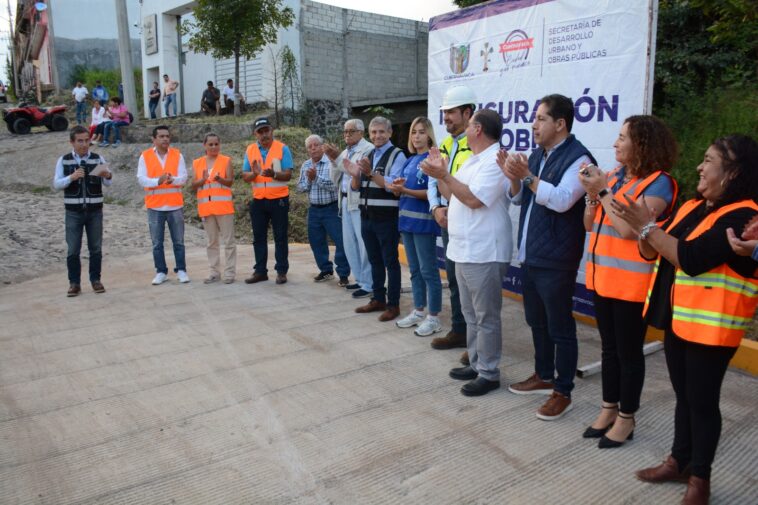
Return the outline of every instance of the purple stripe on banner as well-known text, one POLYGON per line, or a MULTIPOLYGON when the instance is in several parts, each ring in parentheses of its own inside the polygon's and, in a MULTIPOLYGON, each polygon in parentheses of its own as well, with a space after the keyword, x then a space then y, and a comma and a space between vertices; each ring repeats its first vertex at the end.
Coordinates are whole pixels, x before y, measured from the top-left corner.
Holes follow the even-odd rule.
POLYGON ((555 0, 499 0, 454 11, 438 16, 431 18, 429 22, 429 32, 472 21, 479 20, 504 13, 534 6, 554 1, 555 0))

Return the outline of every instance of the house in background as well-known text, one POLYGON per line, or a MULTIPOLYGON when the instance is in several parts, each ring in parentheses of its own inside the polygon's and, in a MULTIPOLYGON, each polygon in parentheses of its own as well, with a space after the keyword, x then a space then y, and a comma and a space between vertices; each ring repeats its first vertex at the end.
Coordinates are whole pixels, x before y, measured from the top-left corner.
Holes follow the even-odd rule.
MULTIPOLYGON (((19 76, 21 94, 34 90, 39 96, 56 90, 73 88, 72 75, 77 65, 108 70, 120 68, 115 3, 111 0, 47 0, 41 1, 17 0, 14 35, 15 62, 19 76)), ((138 19, 139 10, 137 1, 131 0, 127 2, 132 52, 132 68, 141 68, 138 19)))
MULTIPOLYGON (((295 17, 292 27, 279 31, 277 43, 265 48, 254 59, 241 59, 239 88, 248 103, 266 102, 273 107, 275 90, 272 66, 279 65, 278 54, 287 45, 294 55, 298 66, 301 102, 296 107, 309 111, 310 128, 323 134, 337 132, 346 117, 370 117, 372 113, 363 111, 371 107, 380 106, 394 110, 392 121, 402 129, 416 116, 426 114, 428 24, 424 22, 341 8, 306 0, 284 0, 283 4, 293 9, 295 17)), ((143 0, 141 6, 143 89, 150 89, 153 81, 162 82, 161 75, 166 74, 180 81, 179 104, 183 112, 195 112, 199 110, 200 97, 207 81, 212 80, 220 90, 228 79, 234 77, 234 58, 216 60, 208 54, 194 53, 187 46, 187 36, 182 37, 178 29, 183 20, 191 17, 194 3, 184 0, 143 0)), ((143 97, 146 111, 148 97, 143 97)))

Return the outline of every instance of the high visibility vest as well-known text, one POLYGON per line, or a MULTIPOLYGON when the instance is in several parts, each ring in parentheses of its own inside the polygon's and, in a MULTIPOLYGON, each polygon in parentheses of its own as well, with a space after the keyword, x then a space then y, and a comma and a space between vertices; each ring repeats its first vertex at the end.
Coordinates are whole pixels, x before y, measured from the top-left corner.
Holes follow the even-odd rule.
POLYGON ((467 137, 464 136, 459 139, 457 149, 453 155, 452 164, 450 164, 450 154, 453 148, 454 140, 452 136, 448 135, 442 142, 439 147, 439 149, 442 155, 448 158, 448 168, 452 176, 454 176, 462 165, 473 153, 467 144, 467 137))
MULTIPOLYGON (((225 215, 234 213, 232 194, 231 188, 213 180, 213 178, 217 173, 222 177, 227 178, 229 173, 230 157, 219 154, 216 159, 213 166, 209 171, 209 178, 203 186, 199 187, 197 191, 198 213, 201 218, 211 215, 225 215)), ((206 169, 206 157, 204 156, 194 160, 193 165, 195 180, 201 180, 206 169)))
MULTIPOLYGON (((737 347, 751 323, 758 301, 758 283, 751 278, 743 276, 729 267, 726 262, 707 272, 696 276, 689 276, 677 267, 671 295, 672 313, 672 330, 678 337, 691 342, 707 345, 737 347)), ((731 211, 741 208, 749 208, 758 211, 758 206, 752 200, 745 200, 721 207, 708 215, 684 240, 692 240, 709 230, 720 217, 731 211)), ((670 230, 688 214, 705 202, 701 200, 690 200, 683 205, 666 231, 670 230)), ((647 311, 660 262, 660 257, 654 270, 643 312, 643 316, 647 311)))
MULTIPOLYGON (((259 174, 253 181, 252 188, 252 195, 254 199, 275 199, 289 196, 288 181, 276 181, 271 177, 267 177, 259 174)), ((274 159, 282 160, 284 144, 274 139, 268 151, 266 161, 262 160, 262 156, 257 143, 253 143, 248 146, 246 155, 251 167, 256 160, 263 169, 272 169, 274 159)))
MULTIPOLYGON (((616 229, 607 213, 601 208, 596 211, 587 251, 586 272, 586 287, 604 297, 633 302, 644 302, 654 264, 652 260, 646 262, 639 253, 636 239, 624 239, 616 229)), ((635 177, 621 187, 612 198, 625 204, 623 195, 628 194, 636 201, 646 188, 659 177, 667 177, 673 185, 673 197, 669 208, 660 215, 669 215, 676 200, 678 187, 674 179, 664 172, 657 171, 642 179, 635 177)), ((617 176, 618 168, 609 176, 608 187, 612 188, 618 181, 617 176)))
MULTIPOLYGON (((145 204, 148 209, 164 207, 165 206, 174 206, 179 207, 183 206, 182 186, 164 183, 158 186, 144 188, 145 190, 145 204)), ((180 152, 174 148, 168 148, 164 166, 161 166, 159 159, 153 148, 143 151, 142 155, 146 165, 147 177, 152 178, 158 178, 164 173, 168 173, 177 178, 180 158, 180 152)))

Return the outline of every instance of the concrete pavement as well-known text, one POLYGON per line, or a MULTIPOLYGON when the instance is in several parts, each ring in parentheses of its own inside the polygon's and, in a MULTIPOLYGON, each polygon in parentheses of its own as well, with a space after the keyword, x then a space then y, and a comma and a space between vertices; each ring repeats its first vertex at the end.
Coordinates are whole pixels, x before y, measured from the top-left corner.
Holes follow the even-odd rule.
MULTIPOLYGON (((87 284, 81 297, 67 299, 65 265, 49 275, 0 290, 0 504, 365 504, 678 503, 685 489, 681 484, 649 485, 634 480, 633 470, 659 462, 668 452, 673 430, 673 397, 662 352, 648 357, 646 382, 634 440, 618 450, 601 450, 580 435, 596 414, 600 401, 600 376, 577 380, 573 411, 554 423, 537 420, 534 414, 544 398, 508 394, 505 383, 521 380, 532 372, 532 347, 521 304, 506 298, 502 313, 504 333, 503 388, 480 398, 466 398, 446 372, 457 363, 461 350, 434 351, 428 339, 352 311, 359 304, 333 282, 315 284, 311 279, 317 272, 308 246, 291 246, 289 283, 278 287, 272 280, 253 286, 241 282, 250 273, 251 245, 239 248, 237 283, 202 285, 207 270, 204 248, 187 249, 191 284, 168 283, 154 288, 151 254, 119 259, 107 256, 102 272, 107 294, 95 295, 87 284)), ((756 378, 729 370, 722 393, 723 432, 712 481, 713 504, 754 503, 758 454, 756 378)), ((594 328, 579 324, 580 363, 599 360, 599 339, 594 328)), ((402 295, 401 313, 411 309, 410 294, 402 295)), ((443 312, 446 330, 449 326, 447 303, 443 312)))

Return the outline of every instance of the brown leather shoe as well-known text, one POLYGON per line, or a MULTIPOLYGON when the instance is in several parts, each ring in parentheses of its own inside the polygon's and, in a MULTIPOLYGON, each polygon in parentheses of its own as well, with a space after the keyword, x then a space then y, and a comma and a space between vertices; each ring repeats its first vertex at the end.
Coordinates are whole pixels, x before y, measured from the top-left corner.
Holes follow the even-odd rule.
POLYGON ((522 395, 539 394, 552 395, 554 386, 552 382, 544 381, 534 372, 530 377, 520 382, 512 384, 508 388, 511 393, 522 395))
POLYGON ((368 313, 372 312, 383 311, 387 308, 386 303, 380 302, 372 298, 368 304, 358 307, 355 310, 356 313, 368 313))
POLYGON ((467 351, 464 351, 460 358, 459 362, 465 366, 469 366, 470 364, 469 356, 467 351))
POLYGON ((555 420, 560 418, 568 412, 572 410, 573 406, 570 398, 554 390, 551 395, 545 403, 541 406, 536 415, 539 419, 547 421, 555 420))
POLYGON ((693 475, 689 477, 688 486, 682 501, 680 505, 707 505, 709 500, 710 492, 710 481, 693 475))
POLYGON ((268 280, 268 278, 267 274, 263 274, 255 272, 256 273, 253 273, 251 277, 247 278, 243 281, 247 284, 252 284, 268 280))
POLYGON ((638 479, 645 482, 654 483, 659 483, 672 481, 677 482, 687 482, 690 475, 690 470, 688 466, 680 473, 678 463, 670 454, 663 463, 657 466, 638 470, 635 474, 638 479))
POLYGON ((466 348, 466 335, 464 334, 457 333, 451 330, 443 337, 437 337, 431 340, 431 347, 435 349, 442 350, 456 348, 466 348))
POLYGON ((279 285, 281 284, 285 284, 287 282, 287 278, 286 274, 282 273, 278 273, 276 279, 275 283, 279 285))
POLYGON ((398 317, 400 313, 398 306, 387 306, 385 311, 377 319, 382 322, 390 321, 398 317))
POLYGON ((79 284, 70 284, 70 286, 67 292, 67 297, 74 297, 78 296, 81 292, 81 288, 79 284))
POLYGON ((106 291, 103 285, 100 281, 96 281, 92 282, 92 287, 95 293, 99 293, 97 294, 103 293, 106 291))

